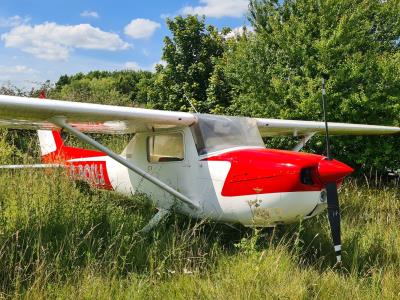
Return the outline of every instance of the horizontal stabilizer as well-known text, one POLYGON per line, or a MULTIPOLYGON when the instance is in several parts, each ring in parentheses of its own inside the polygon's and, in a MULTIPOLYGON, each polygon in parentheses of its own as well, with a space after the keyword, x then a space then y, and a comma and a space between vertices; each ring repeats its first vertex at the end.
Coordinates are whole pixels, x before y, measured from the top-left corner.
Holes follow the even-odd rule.
POLYGON ((65 165, 61 164, 32 164, 28 165, 0 165, 0 169, 43 169, 54 168, 65 167, 65 165))

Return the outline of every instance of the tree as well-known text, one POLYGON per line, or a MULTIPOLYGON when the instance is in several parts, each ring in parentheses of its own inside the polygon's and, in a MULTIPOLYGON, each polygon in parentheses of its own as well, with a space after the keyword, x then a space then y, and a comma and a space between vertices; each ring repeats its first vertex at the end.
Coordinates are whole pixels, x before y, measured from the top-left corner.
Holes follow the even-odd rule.
POLYGON ((148 90, 147 97, 151 106, 155 108, 186 111, 195 109, 200 112, 207 112, 221 104, 220 101, 227 102, 227 99, 221 99, 219 96, 219 84, 224 84, 225 80, 221 76, 222 70, 215 70, 216 65, 223 54, 225 42, 223 35, 226 31, 225 28, 221 34, 214 26, 206 26, 203 18, 188 15, 186 18, 179 16, 172 20, 167 18, 167 24, 172 34, 172 37, 165 37, 164 42, 163 55, 163 59, 166 63, 166 66, 158 65, 155 77, 150 83, 148 90), (208 99, 208 94, 212 97, 208 99))
POLYGON ((55 85, 55 89, 49 90, 51 97, 75 101, 99 103, 115 105, 136 106, 145 104, 140 96, 140 86, 139 82, 142 80, 148 80, 152 77, 152 73, 147 71, 140 71, 124 70, 122 71, 93 71, 86 74, 80 73, 71 76, 65 75, 61 76, 55 85))
MULTIPOLYGON (((321 120, 321 75, 327 73, 330 78, 327 83, 327 90, 329 105, 328 117, 330 121, 393 125, 400 125, 400 1, 354 0, 329 1, 295 0, 277 1, 271 0, 251 0, 250 5, 250 20, 256 33, 240 38, 224 55, 224 73, 231 85, 232 103, 229 111, 245 115, 292 119, 321 120)), ((398 152, 400 145, 399 137, 385 137, 363 138, 334 138, 333 149, 336 157, 348 162, 356 162, 358 166, 367 165, 382 169, 391 166, 400 167, 398 152)), ((310 146, 311 150, 321 153, 323 149, 323 141, 317 139, 310 146)))

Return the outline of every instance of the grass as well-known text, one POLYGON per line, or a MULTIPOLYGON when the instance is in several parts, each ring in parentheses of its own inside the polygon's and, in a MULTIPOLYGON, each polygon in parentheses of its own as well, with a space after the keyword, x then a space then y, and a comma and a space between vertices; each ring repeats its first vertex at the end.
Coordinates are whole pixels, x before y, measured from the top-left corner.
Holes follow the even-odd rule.
POLYGON ((137 234, 155 212, 144 196, 124 197, 109 192, 89 190, 85 185, 69 181, 62 171, 1 171, 0 177, 0 298, 53 299, 280 299, 374 299, 379 298, 400 299, 400 194, 398 186, 376 188, 353 181, 346 184, 340 194, 343 212, 344 269, 332 269, 334 261, 327 219, 325 215, 300 223, 271 230, 232 229, 224 225, 193 220, 174 214, 148 235, 137 234))

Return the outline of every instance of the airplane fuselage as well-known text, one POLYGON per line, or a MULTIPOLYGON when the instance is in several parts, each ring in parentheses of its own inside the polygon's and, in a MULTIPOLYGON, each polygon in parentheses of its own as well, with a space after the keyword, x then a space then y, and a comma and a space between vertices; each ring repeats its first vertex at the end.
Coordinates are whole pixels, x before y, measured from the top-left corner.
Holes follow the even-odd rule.
MULTIPOLYGON (((188 197, 202 209, 196 210, 191 209, 185 205, 175 205, 175 209, 192 217, 201 218, 230 223, 240 223, 246 226, 273 226, 315 216, 326 208, 326 195, 323 184, 318 172, 325 157, 317 155, 288 151, 273 150, 260 146, 247 146, 234 147, 199 155, 191 130, 187 128, 182 130, 166 131, 136 134, 121 155, 123 157, 188 197), (158 156, 156 160, 150 158, 151 143, 158 135, 169 135, 173 138, 182 137, 183 151, 173 158, 158 156)), ((156 207, 170 209, 176 202, 172 196, 107 156, 98 156, 68 159, 66 164, 70 174, 85 180, 100 188, 110 189, 125 195, 140 193, 147 194, 156 207)), ((335 161, 335 172, 340 173, 337 179, 341 179, 350 171, 348 167, 335 161)))

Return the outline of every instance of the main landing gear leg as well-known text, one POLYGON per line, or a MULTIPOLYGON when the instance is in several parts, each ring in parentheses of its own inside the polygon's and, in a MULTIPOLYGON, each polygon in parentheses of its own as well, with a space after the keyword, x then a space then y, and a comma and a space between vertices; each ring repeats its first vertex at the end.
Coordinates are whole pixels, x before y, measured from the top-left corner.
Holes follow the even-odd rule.
POLYGON ((153 228, 159 224, 161 220, 167 216, 170 212, 169 210, 160 208, 159 210, 152 218, 139 232, 142 233, 146 233, 150 232, 153 228))

